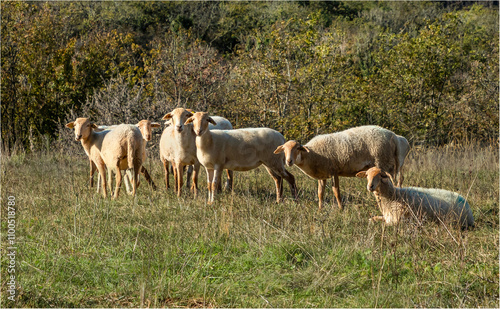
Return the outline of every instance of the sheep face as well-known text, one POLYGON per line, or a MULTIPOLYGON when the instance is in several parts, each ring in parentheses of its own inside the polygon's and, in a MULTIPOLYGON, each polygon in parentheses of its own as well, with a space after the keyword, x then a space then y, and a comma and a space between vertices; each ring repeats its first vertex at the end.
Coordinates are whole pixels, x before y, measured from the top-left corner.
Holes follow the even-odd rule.
POLYGON ((148 120, 141 120, 136 126, 139 128, 144 139, 144 140, 149 141, 151 140, 152 136, 152 129, 155 128, 159 128, 160 126, 160 124, 155 122, 152 122, 148 120))
POLYGON ((356 174, 356 177, 363 178, 367 178, 368 183, 367 184, 367 189, 368 191, 373 192, 377 190, 382 182, 384 182, 384 184, 391 184, 389 176, 383 171, 380 169, 376 167, 372 167, 366 171, 361 171, 356 174))
POLYGON ((165 115, 162 119, 163 120, 169 120, 172 125, 173 125, 175 130, 180 133, 184 130, 185 123, 187 119, 193 115, 193 114, 191 110, 187 110, 183 108, 176 108, 171 112, 165 115))
POLYGON ((209 130, 209 125, 210 123, 216 126, 216 122, 210 117, 208 113, 204 112, 197 112, 185 122, 186 125, 192 122, 194 131, 197 136, 201 136, 202 135, 209 130))
POLYGON ((302 152, 309 152, 309 149, 303 146, 299 143, 297 141, 291 140, 282 145, 277 147, 277 149, 273 152, 276 154, 283 152, 285 153, 285 159, 286 165, 290 167, 294 165, 297 161, 299 164, 301 160, 301 156, 300 156, 302 152))
POLYGON ((92 129, 97 129, 97 127, 93 122, 92 124, 88 118, 78 118, 73 122, 69 123, 65 126, 71 129, 74 129, 75 133, 75 139, 76 141, 85 140, 89 137, 92 131, 92 129))

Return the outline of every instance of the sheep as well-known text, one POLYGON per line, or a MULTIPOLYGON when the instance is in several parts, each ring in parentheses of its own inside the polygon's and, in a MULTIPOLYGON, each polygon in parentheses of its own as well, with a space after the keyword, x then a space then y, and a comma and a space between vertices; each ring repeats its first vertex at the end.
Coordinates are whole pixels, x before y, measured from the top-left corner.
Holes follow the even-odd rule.
POLYGON ((273 155, 272 149, 283 143, 286 139, 278 132, 269 128, 253 128, 229 130, 210 130, 209 123, 216 125, 216 122, 205 112, 198 112, 188 119, 187 118, 186 124, 192 123, 194 131, 196 135, 196 151, 199 162, 204 166, 207 174, 208 198, 208 203, 213 204, 220 172, 224 169, 228 169, 236 171, 246 171, 254 169, 263 164, 275 182, 277 195, 277 202, 281 202, 283 178, 288 181, 294 198, 298 196, 294 176, 285 169, 284 162, 284 155, 278 156, 273 155))
POLYGON ((403 179, 400 171, 409 150, 408 144, 405 138, 401 137, 386 129, 376 126, 360 126, 336 133, 320 135, 313 138, 304 146, 296 141, 291 140, 276 148, 275 154, 285 153, 287 167, 295 165, 311 178, 318 179, 318 201, 320 211, 323 204, 324 190, 327 179, 333 177, 334 182, 333 190, 339 209, 343 210, 339 186, 339 176, 354 177, 356 173, 374 166, 380 167, 388 171, 391 177, 399 176, 401 183, 403 179))
POLYGON ((410 187, 400 188, 394 187, 386 172, 376 167, 372 167, 366 171, 362 171, 356 174, 357 177, 368 179, 367 190, 374 194, 383 216, 376 216, 371 218, 371 221, 382 221, 389 225, 396 225, 403 217, 413 217, 419 219, 427 217, 436 222, 447 221, 458 223, 462 229, 474 226, 474 218, 470 206, 463 196, 457 193, 446 190, 415 187, 410 187))
MULTIPOLYGON (((99 171, 102 183, 103 197, 107 196, 106 187, 105 170, 106 166, 115 168, 116 176, 116 187, 113 199, 118 198, 122 179, 120 171, 130 168, 134 170, 132 181, 132 194, 135 195, 137 184, 138 173, 142 165, 143 157, 143 138, 138 127, 124 124, 117 126, 114 130, 99 132, 94 132, 94 129, 98 127, 87 118, 78 118, 74 121, 66 124, 66 127, 75 130, 75 140, 80 141, 85 151, 96 167, 99 171)), ((94 171, 91 170, 91 176, 94 171)))
MULTIPOLYGON (((143 160, 145 160, 146 154, 146 143, 151 140, 152 136, 152 129, 162 126, 158 123, 147 120, 142 120, 135 125, 139 128, 143 137, 144 141, 144 153, 143 151, 144 156, 143 160)), ((155 185, 146 168, 143 165, 140 172, 145 178, 149 185, 156 191, 156 185, 155 185)), ((132 192, 130 181, 130 178, 133 178, 130 170, 129 169, 125 175, 124 180, 128 194, 132 192)), ((100 132, 106 130, 112 130, 119 125, 112 125, 108 126, 104 125, 100 125, 93 131, 100 132)), ((111 169, 108 169, 108 185, 111 191, 111 169)), ((93 175, 91 175, 90 183, 90 187, 93 187, 93 175)), ((100 178, 98 178, 98 182, 97 187, 99 192, 100 184, 100 178)), ((91 168, 92 172, 92 161, 90 159, 91 168)), ((138 179, 138 187, 140 183, 140 179, 138 179)))
POLYGON ((397 166, 395 173, 395 179, 397 179, 397 187, 401 187, 404 179, 402 171, 402 167, 407 156, 410 150, 410 146, 407 139, 405 137, 395 134, 396 136, 397 152, 397 161, 399 166, 397 166))
MULTIPOLYGON (((196 156, 196 152, 195 135, 190 124, 186 125, 184 124, 187 119, 192 116, 192 111, 181 108, 177 108, 165 115, 163 119, 173 126, 166 127, 160 140, 160 158, 163 164, 165 173, 165 183, 168 190, 169 185, 168 174, 169 176, 168 162, 172 163, 174 174, 175 184, 174 188, 178 196, 181 196, 181 190, 183 183, 183 172, 184 166, 189 165, 187 185, 189 186, 190 176, 192 173, 193 184, 192 189, 197 196, 198 182, 198 176, 200 164, 196 156)), ((231 123, 226 119, 222 117, 216 117, 221 121, 221 125, 216 127, 219 128, 233 129, 231 123)), ((233 176, 232 171, 227 171, 228 178, 227 187, 231 188, 233 176)))

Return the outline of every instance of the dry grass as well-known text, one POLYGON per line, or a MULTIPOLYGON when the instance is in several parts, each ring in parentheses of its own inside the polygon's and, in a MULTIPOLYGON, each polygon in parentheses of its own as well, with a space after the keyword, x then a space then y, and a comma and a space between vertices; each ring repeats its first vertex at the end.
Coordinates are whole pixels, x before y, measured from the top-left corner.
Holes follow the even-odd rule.
MULTIPOLYGON (((124 194, 116 201, 102 198, 87 188, 88 165, 85 156, 71 157, 61 153, 4 157, 2 167, 2 196, 15 195, 17 200, 18 282, 18 301, 7 301, 5 278, 2 283, 2 306, 9 307, 293 307, 498 307, 498 242, 498 222, 499 172, 497 147, 460 147, 413 149, 405 166, 405 185, 443 188, 461 193, 471 203, 477 226, 473 231, 464 232, 430 222, 418 227, 412 224, 396 227, 368 223, 368 218, 379 213, 373 198, 366 190, 364 181, 356 178, 341 178, 341 188, 347 208, 342 214, 332 202, 331 183, 327 191, 327 207, 321 212, 317 211, 316 183, 294 168, 289 170, 297 177, 301 200, 297 203, 288 198, 283 204, 276 204, 272 180, 263 169, 236 174, 234 192, 219 194, 215 205, 206 205, 205 174, 201 173, 199 198, 194 201, 188 191, 180 199, 164 188, 162 170, 158 159, 150 159, 146 164, 159 188, 156 192, 142 185, 136 199, 124 194), (361 208, 360 216, 355 210, 355 204, 361 208)), ((6 276, 6 252, 2 249, 2 276, 6 276)), ((287 185, 284 196, 291 197, 287 185)), ((1 230, 7 230, 4 218, 1 230)))

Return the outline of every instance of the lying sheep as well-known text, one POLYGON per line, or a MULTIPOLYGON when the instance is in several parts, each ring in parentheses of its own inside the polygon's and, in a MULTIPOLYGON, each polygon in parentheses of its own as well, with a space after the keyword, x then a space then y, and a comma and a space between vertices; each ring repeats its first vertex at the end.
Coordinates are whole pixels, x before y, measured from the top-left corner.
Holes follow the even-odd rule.
POLYGON ((463 228, 474 227, 474 218, 468 202, 459 194, 449 191, 441 189, 433 189, 414 187, 400 188, 394 187, 386 172, 376 167, 373 167, 365 171, 358 172, 356 176, 362 178, 367 178, 368 182, 367 187, 368 191, 373 192, 383 216, 377 216, 370 219, 373 221, 382 221, 389 225, 396 225, 402 218, 413 217, 420 220, 424 217, 427 217, 434 221, 447 221, 457 223, 463 228))
POLYGON ((294 176, 285 169, 284 164, 284 156, 274 156, 272 150, 285 141, 284 137, 277 131, 267 128, 255 128, 228 130, 210 130, 209 123, 216 125, 216 122, 205 112, 197 112, 185 122, 187 124, 192 123, 196 138, 197 157, 201 164, 205 167, 207 175, 208 193, 208 203, 213 204, 218 180, 223 169, 228 169, 236 171, 247 171, 256 168, 262 164, 264 165, 276 184, 277 202, 281 201, 283 187, 282 189, 283 178, 288 181, 293 195, 296 199, 296 188, 294 176))
POLYGON ((104 197, 107 197, 106 186, 106 166, 115 169, 116 175, 116 186, 113 198, 118 198, 122 179, 120 170, 125 170, 130 168, 134 170, 132 180, 132 191, 134 196, 136 192, 138 173, 142 165, 143 157, 143 139, 140 130, 136 126, 123 124, 118 126, 113 130, 100 132, 94 132, 97 126, 90 122, 89 118, 78 118, 73 122, 66 124, 67 127, 75 130, 75 141, 81 141, 83 148, 98 170, 100 174, 102 188, 104 197))
MULTIPOLYGON (((139 128, 143 137, 144 141, 143 148, 144 146, 144 155, 143 162, 146 158, 146 146, 147 142, 151 140, 152 136, 152 129, 160 127, 160 124, 149 120, 142 120, 135 125, 139 128)), ((143 165, 140 172, 145 178, 149 185, 156 191, 156 185, 155 185, 146 168, 143 165)), ((131 170, 128 170, 124 176, 124 180, 127 191, 130 195, 132 192, 130 178, 132 178, 131 170)), ((112 130, 119 125, 112 125, 108 126, 104 125, 100 125, 93 131, 100 132, 107 130, 112 130)), ((90 159, 91 168, 91 172, 90 187, 93 187, 93 174, 92 170, 96 171, 95 170, 95 166, 96 165, 92 166, 92 162, 90 159)), ((111 191, 111 178, 112 174, 111 169, 108 169, 108 186, 111 191)), ((100 178, 98 178, 98 182, 97 187, 99 192, 100 184, 100 178)), ((140 179, 138 179, 138 187, 140 183, 140 179)))
MULTIPOLYGON (((304 146, 293 140, 287 142, 277 147, 274 153, 278 154, 285 153, 287 166, 297 165, 305 174, 314 179, 318 179, 318 188, 319 210, 323 204, 324 190, 327 180, 333 176, 334 182, 333 191, 340 209, 343 210, 339 186, 339 176, 354 177, 357 172, 376 166, 387 170, 393 179, 399 174, 410 147, 399 147, 405 145, 404 140, 408 144, 404 137, 400 137, 388 130, 377 126, 362 126, 335 133, 316 136, 304 146)), ((403 180, 401 175, 399 181, 403 180)))
MULTIPOLYGON (((183 108, 177 108, 163 117, 170 125, 164 131, 160 140, 160 158, 163 163, 165 174, 166 187, 169 187, 169 178, 168 162, 171 162, 174 171, 175 189, 179 197, 181 194, 181 189, 183 185, 183 176, 184 166, 189 166, 187 176, 187 183, 188 187, 191 174, 193 183, 192 188, 196 196, 198 187, 198 176, 200 165, 196 155, 195 135, 191 124, 185 125, 185 121, 192 116, 192 112, 183 108)), ((232 129, 231 123, 226 119, 222 117, 217 117, 221 122, 220 126, 213 127, 219 129, 232 129)), ((227 187, 232 188, 232 171, 227 171, 228 177, 227 187)))

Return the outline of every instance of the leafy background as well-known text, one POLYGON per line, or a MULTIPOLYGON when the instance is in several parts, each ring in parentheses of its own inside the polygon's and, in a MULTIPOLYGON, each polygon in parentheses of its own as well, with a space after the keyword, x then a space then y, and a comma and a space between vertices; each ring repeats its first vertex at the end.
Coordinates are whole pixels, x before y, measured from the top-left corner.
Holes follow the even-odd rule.
POLYGON ((498 2, 465 1, 359 2, 344 1, 326 2, 301 1, 293 2, 32 2, 2 1, 1 40, 1 110, 3 148, 8 151, 45 149, 68 139, 62 125, 71 118, 85 116, 104 124, 132 122, 145 118, 159 120, 164 113, 178 106, 207 111, 231 118, 236 127, 267 126, 279 130, 288 139, 307 140, 317 134, 332 132, 359 125, 378 124, 405 136, 414 144, 440 145, 456 141, 498 142, 498 46, 498 2))

